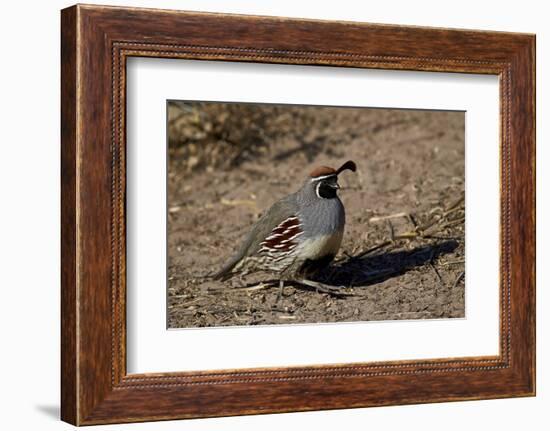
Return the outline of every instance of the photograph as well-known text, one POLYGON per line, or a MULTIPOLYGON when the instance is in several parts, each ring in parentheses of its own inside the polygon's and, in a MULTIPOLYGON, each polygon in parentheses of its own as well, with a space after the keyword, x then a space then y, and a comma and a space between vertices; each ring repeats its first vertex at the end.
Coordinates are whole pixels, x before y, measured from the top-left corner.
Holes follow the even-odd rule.
POLYGON ((367 107, 323 106, 171 100, 167 102, 167 328, 183 328, 465 318, 465 112, 367 107))

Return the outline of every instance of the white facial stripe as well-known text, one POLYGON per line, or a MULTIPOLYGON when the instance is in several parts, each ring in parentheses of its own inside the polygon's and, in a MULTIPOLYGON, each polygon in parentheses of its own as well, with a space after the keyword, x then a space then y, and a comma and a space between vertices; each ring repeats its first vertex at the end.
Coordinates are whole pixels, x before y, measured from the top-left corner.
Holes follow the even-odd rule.
POLYGON ((321 199, 322 197, 320 195, 319 190, 321 183, 318 183, 315 188, 315 190, 317 197, 321 199))
MULTIPOLYGON (((321 196, 320 193, 320 187, 323 183, 322 182, 318 182, 315 187, 315 191, 318 198, 323 199, 328 199, 333 197, 335 196, 325 197, 321 196)), ((337 183, 335 181, 334 185, 331 183, 326 185, 336 190, 340 188, 339 187, 337 183)), ((330 177, 332 176, 327 176, 330 177)))
POLYGON ((326 175, 317 177, 311 179, 311 182, 313 182, 336 176, 336 174, 328 174, 330 175, 326 175))

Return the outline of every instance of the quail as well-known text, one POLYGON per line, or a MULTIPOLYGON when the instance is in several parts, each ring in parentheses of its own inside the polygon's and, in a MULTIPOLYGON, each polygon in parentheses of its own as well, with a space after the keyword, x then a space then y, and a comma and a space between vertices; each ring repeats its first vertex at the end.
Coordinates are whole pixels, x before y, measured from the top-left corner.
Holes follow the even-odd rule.
POLYGON ((213 277, 220 280, 226 280, 238 274, 243 276, 258 271, 264 271, 276 274, 280 280, 305 279, 312 276, 331 262, 339 250, 343 236, 345 221, 345 209, 337 194, 339 187, 337 180, 340 173, 346 170, 356 171, 356 164, 352 161, 347 161, 338 170, 322 165, 312 171, 299 190, 275 202, 255 224, 236 254, 213 277))

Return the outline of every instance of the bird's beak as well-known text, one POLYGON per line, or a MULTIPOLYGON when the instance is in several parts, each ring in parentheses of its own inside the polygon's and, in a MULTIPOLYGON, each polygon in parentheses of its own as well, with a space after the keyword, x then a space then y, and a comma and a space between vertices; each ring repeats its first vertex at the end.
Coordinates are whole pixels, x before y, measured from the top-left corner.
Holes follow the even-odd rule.
POLYGON ((334 184, 330 184, 331 187, 337 190, 341 188, 340 187, 337 183, 332 183, 334 184))

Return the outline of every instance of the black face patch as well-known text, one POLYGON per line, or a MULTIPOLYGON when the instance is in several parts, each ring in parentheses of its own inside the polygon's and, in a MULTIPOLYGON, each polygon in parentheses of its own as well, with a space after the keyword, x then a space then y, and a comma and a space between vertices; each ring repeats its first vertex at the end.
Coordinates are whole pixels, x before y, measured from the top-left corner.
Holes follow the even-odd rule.
POLYGON ((326 199, 332 199, 337 197, 337 190, 338 186, 337 184, 337 180, 334 176, 334 178, 329 178, 325 180, 321 180, 317 186, 317 193, 319 197, 326 199))

